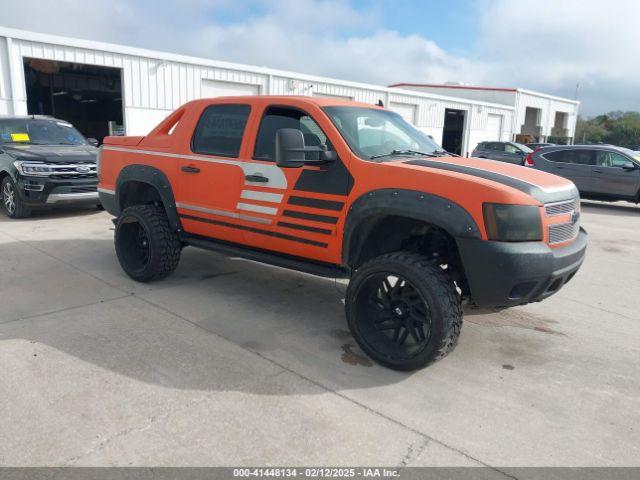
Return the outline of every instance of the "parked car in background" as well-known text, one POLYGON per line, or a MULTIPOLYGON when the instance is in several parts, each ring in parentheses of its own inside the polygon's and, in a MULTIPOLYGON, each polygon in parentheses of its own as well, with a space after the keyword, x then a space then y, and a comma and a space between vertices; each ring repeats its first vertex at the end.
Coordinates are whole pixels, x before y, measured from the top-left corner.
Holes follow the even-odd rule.
POLYGON ((557 144, 551 143, 527 143, 526 146, 535 151, 537 149, 549 146, 554 146, 557 144))
POLYGON ((513 164, 522 165, 524 160, 525 156, 534 151, 525 145, 513 142, 480 142, 473 151, 471 156, 473 157, 491 159, 513 164))
POLYGON ((96 139, 87 139, 68 122, 50 117, 32 116, 28 117, 0 117, 0 192, 2 209, 9 218, 19 218, 28 216, 33 209, 50 207, 63 204, 84 203, 99 205, 96 162, 98 152, 96 139))
POLYGON ((523 165, 559 175, 572 180, 579 190, 582 197, 592 199, 610 201, 626 200, 636 203, 640 203, 640 154, 629 149, 608 145, 576 145, 572 146, 562 146, 546 147, 536 151, 526 157, 523 165))

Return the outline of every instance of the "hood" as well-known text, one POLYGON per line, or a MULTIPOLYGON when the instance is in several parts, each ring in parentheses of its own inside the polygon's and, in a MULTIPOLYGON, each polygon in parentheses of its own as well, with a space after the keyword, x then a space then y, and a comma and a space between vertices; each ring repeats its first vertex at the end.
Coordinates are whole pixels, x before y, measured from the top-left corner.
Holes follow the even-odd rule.
POLYGON ((562 177, 527 167, 486 159, 454 157, 441 157, 435 158, 425 157, 418 159, 413 159, 402 162, 403 166, 421 169, 425 168, 449 171, 485 179, 522 191, 544 204, 575 198, 580 195, 573 182, 562 177))
POLYGON ((2 150, 14 158, 22 160, 51 163, 84 163, 95 162, 97 157, 98 149, 89 145, 43 145, 21 144, 5 144, 0 146, 2 150))

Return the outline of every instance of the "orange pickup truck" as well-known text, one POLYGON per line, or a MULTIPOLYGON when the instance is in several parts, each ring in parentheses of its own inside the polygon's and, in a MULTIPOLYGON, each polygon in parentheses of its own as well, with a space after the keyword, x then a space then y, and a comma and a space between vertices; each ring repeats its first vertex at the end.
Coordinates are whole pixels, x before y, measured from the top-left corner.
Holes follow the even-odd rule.
POLYGON ((99 194, 102 204, 115 218, 115 249, 124 272, 140 282, 167 277, 177 266, 184 246, 200 247, 326 277, 350 279, 344 303, 349 327, 360 347, 378 363, 401 371, 420 368, 446 355, 456 345, 462 324, 463 307, 496 310, 544 299, 556 292, 576 274, 585 256, 588 235, 579 227, 580 203, 578 192, 572 182, 543 172, 489 160, 460 158, 442 150, 433 140, 395 114, 378 106, 326 98, 255 96, 196 100, 180 107, 145 137, 106 137, 99 156, 99 194))

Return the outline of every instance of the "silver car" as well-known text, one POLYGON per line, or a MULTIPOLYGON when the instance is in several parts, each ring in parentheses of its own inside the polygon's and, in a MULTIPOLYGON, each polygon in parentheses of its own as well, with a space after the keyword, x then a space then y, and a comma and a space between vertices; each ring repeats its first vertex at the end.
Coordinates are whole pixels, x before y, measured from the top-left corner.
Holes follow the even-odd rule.
POLYGON ((577 146, 562 146, 546 147, 538 150, 525 158, 525 166, 549 172, 564 177, 573 181, 583 198, 610 201, 624 200, 636 203, 640 203, 640 154, 629 149, 608 145, 579 145, 577 146))

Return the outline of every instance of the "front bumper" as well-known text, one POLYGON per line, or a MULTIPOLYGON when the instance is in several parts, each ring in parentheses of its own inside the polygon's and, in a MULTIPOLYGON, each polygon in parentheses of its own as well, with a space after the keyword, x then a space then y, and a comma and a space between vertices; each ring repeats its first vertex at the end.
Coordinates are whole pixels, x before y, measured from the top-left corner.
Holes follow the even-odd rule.
POLYGON ((587 245, 587 233, 581 228, 577 238, 569 245, 553 249, 541 242, 525 242, 511 243, 459 238, 457 242, 469 287, 473 306, 494 309, 501 309, 542 300, 556 293, 573 277, 584 261, 587 245))
POLYGON ((29 207, 33 208, 53 206, 61 204, 99 204, 99 199, 97 189, 98 179, 94 177, 61 179, 23 176, 18 176, 16 184, 21 200, 29 207))

